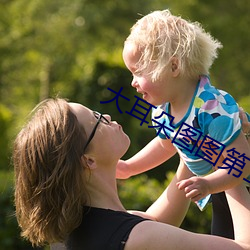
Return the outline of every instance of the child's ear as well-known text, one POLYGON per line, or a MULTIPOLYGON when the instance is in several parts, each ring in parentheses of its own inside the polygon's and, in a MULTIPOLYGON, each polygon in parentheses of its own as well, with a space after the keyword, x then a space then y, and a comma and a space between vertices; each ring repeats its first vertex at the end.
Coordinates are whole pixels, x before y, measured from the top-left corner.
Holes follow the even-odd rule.
POLYGON ((171 59, 171 70, 173 74, 174 77, 178 76, 180 72, 179 66, 179 62, 178 58, 174 57, 171 59))
POLYGON ((174 63, 173 62, 171 66, 172 72, 175 72, 177 69, 178 68, 176 64, 174 63))

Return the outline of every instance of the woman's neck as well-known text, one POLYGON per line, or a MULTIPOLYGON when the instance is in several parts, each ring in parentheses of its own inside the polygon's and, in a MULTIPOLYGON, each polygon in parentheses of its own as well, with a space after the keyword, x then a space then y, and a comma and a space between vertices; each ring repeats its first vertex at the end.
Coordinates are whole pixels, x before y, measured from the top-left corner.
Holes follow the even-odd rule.
POLYGON ((98 168, 91 170, 91 172, 87 178, 86 177, 87 183, 88 184, 86 184, 89 196, 89 201, 86 205, 94 207, 96 207, 115 210, 120 211, 126 211, 121 202, 118 195, 117 184, 115 176, 115 172, 110 170, 110 169, 100 167, 100 168, 96 167, 98 168))

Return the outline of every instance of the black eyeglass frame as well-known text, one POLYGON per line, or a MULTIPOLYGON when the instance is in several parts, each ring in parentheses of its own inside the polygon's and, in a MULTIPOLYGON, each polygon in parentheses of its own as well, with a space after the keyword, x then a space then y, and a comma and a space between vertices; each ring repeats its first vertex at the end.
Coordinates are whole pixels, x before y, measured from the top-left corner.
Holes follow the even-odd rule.
POLYGON ((96 111, 93 111, 93 113, 95 117, 96 119, 97 117, 97 122, 92 131, 86 144, 84 148, 84 153, 86 149, 92 140, 96 132, 98 126, 100 122, 104 122, 103 123, 108 125, 109 123, 110 125, 110 121, 106 118, 100 113, 96 111))

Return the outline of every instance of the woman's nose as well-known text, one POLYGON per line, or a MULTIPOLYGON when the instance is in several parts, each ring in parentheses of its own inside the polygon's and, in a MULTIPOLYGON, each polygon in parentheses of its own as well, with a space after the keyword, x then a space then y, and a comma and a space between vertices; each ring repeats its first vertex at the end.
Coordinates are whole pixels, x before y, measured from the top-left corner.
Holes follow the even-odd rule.
POLYGON ((111 122, 111 116, 107 114, 102 115, 110 122, 111 122))

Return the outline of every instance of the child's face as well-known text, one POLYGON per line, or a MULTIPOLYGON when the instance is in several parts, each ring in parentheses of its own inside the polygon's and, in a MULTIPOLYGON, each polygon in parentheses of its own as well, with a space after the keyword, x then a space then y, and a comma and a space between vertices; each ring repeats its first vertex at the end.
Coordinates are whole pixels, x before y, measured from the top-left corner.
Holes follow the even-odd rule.
POLYGON ((168 84, 166 84, 167 82, 165 77, 164 81, 160 80, 159 80, 152 82, 151 76, 149 73, 145 72, 137 72, 138 66, 137 64, 141 56, 141 52, 140 51, 136 49, 134 45, 130 43, 125 43, 125 45, 123 51, 123 59, 125 64, 128 69, 132 74, 133 78, 131 84, 137 91, 138 93, 142 94, 143 99, 148 102, 154 105, 159 105, 165 102, 166 100, 165 92, 168 84))

